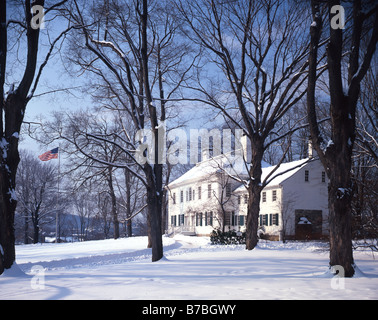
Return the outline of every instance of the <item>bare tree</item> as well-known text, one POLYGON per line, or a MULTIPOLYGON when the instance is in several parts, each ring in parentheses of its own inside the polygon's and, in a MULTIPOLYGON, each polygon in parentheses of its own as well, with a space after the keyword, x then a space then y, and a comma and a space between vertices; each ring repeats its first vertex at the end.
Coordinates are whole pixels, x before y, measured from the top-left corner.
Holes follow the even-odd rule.
POLYGON ((87 241, 91 237, 91 233, 95 232, 95 219, 96 213, 100 210, 100 206, 97 202, 97 190, 93 190, 90 186, 82 186, 70 194, 72 204, 72 208, 74 212, 73 226, 76 234, 72 234, 73 238, 77 236, 78 241, 87 241))
MULTIPOLYGON (((158 261, 163 255, 161 224, 163 195, 163 162, 160 156, 165 143, 162 139, 164 128, 164 124, 168 117, 169 101, 185 78, 187 71, 177 72, 183 61, 185 51, 173 46, 177 42, 177 25, 170 17, 170 12, 159 2, 143 0, 144 1, 109 1, 89 7, 84 7, 81 1, 73 1, 73 7, 69 14, 69 20, 81 30, 75 37, 75 53, 71 59, 83 71, 96 76, 104 87, 94 93, 103 96, 101 100, 104 107, 120 112, 120 120, 126 113, 129 121, 125 121, 121 131, 106 135, 86 134, 86 138, 110 143, 117 147, 124 155, 123 160, 112 162, 111 166, 128 170, 143 183, 147 193, 147 205, 149 232, 149 244, 152 248, 152 261, 158 261), (136 151, 143 142, 135 138, 135 131, 143 132, 146 128, 151 132, 153 145, 142 154, 152 160, 143 162, 136 159, 136 151)), ((73 141, 89 158, 104 164, 109 163, 91 156, 77 141, 73 141)))
MULTIPOLYGON (((66 158, 63 175, 69 177, 72 187, 75 191, 86 190, 91 193, 98 194, 98 200, 101 213, 97 216, 104 218, 99 220, 103 222, 105 236, 108 237, 108 223, 113 224, 113 235, 116 240, 120 235, 119 223, 124 223, 128 224, 128 232, 131 236, 131 220, 144 204, 142 200, 146 192, 145 187, 138 177, 131 173, 129 169, 125 164, 130 164, 133 160, 121 148, 127 148, 127 145, 120 145, 123 141, 117 138, 119 134, 123 135, 123 125, 120 116, 120 112, 114 114, 113 110, 101 110, 97 109, 68 112, 55 112, 50 121, 43 120, 43 125, 36 131, 37 135, 33 137, 44 144, 51 144, 53 140, 60 139, 61 154, 65 154, 66 158)), ((133 168, 139 176, 143 174, 140 168, 133 168)), ((128 132, 129 138, 133 130, 129 129, 128 132)))
POLYGON ((43 225, 55 220, 55 214, 58 209, 57 203, 57 192, 56 188, 57 182, 56 168, 49 164, 42 164, 40 160, 30 153, 26 151, 21 151, 21 160, 16 181, 17 185, 16 191, 18 201, 17 212, 24 218, 25 224, 25 243, 28 243, 29 234, 27 226, 31 221, 33 228, 33 236, 31 237, 34 243, 40 242, 40 229, 43 225))
POLYGON ((39 131, 37 139, 44 144, 49 143, 57 139, 61 139, 63 148, 61 148, 61 153, 67 154, 69 160, 66 166, 66 171, 65 175, 69 175, 75 190, 79 190, 83 187, 90 187, 96 184, 104 185, 111 200, 111 209, 113 225, 113 234, 115 239, 120 238, 119 227, 115 178, 115 167, 111 164, 119 160, 120 155, 120 151, 111 141, 91 139, 89 135, 98 135, 104 137, 115 131, 116 124, 104 114, 94 114, 88 110, 86 111, 78 111, 69 113, 55 112, 51 121, 45 121, 39 131), (91 155, 91 159, 80 152, 84 148, 87 153, 91 155), (95 160, 101 160, 101 163, 95 160))
MULTIPOLYGON (((0 0, 0 110, 1 114, 0 121, 0 146, 1 150, 0 157, 0 193, 1 197, 0 206, 0 249, 0 274, 11 267, 15 260, 14 216, 17 203, 15 195, 16 175, 19 162, 19 153, 18 149, 19 135, 27 104, 32 98, 38 85, 42 72, 48 61, 56 45, 71 28, 65 30, 49 44, 49 48, 43 62, 39 64, 37 59, 39 49, 40 27, 42 20, 41 9, 45 4, 45 0, 34 0, 16 1, 11 4, 5 0, 0 0), (24 48, 24 58, 27 63, 11 75, 22 74, 21 79, 8 84, 6 79, 10 66, 6 64, 9 60, 8 49, 12 47, 11 42, 16 47, 24 48), (10 18, 6 15, 18 10, 22 11, 20 20, 10 18), (26 44, 21 46, 17 45, 23 42, 22 38, 26 40, 26 44), (12 37, 9 37, 9 32, 12 32, 12 37)), ((56 2, 44 10, 45 17, 62 5, 67 1, 63 0, 56 2)))
POLYGON ((144 200, 146 192, 144 187, 142 183, 126 169, 123 170, 124 176, 123 181, 121 175, 118 179, 116 176, 116 183, 118 191, 118 205, 120 209, 121 221, 125 226, 126 235, 131 238, 133 234, 133 229, 132 227, 134 219, 138 213, 142 212, 141 208, 145 207, 144 204, 144 200), (124 213, 122 217, 122 212, 124 213))
POLYGON ((286 242, 288 233, 289 234, 294 234, 294 232, 295 224, 291 221, 290 221, 293 215, 295 199, 295 195, 291 193, 287 193, 289 194, 285 194, 285 197, 280 197, 277 204, 279 208, 281 213, 280 218, 282 222, 281 221, 280 236, 280 240, 284 243, 286 242))
POLYGON ((311 40, 307 97, 308 118, 313 144, 325 169, 330 180, 329 189, 330 264, 330 266, 341 265, 344 269, 346 277, 352 277, 355 273, 352 247, 351 230, 351 203, 353 195, 351 170, 352 166, 352 152, 356 137, 356 111, 357 103, 360 93, 360 84, 367 72, 376 49, 378 38, 378 5, 372 1, 364 2, 357 0, 350 4, 343 2, 345 11, 350 14, 350 21, 344 32, 341 27, 332 25, 341 13, 331 8, 335 6, 340 6, 341 2, 334 0, 327 2, 328 22, 330 35, 327 48, 328 72, 329 89, 330 93, 329 114, 331 118, 331 139, 327 142, 322 135, 317 124, 316 104, 315 99, 319 44, 323 28, 322 7, 322 1, 311 0, 313 22, 310 28, 311 40), (342 63, 344 54, 348 60, 348 66, 346 70, 346 77, 343 73, 342 63), (364 37, 368 37, 368 44, 366 50, 362 50, 361 41, 364 37), (348 34, 351 36, 342 38, 348 34))
MULTIPOLYGON (((186 33, 206 54, 205 62, 215 65, 220 72, 210 78, 199 74, 197 78, 199 84, 188 85, 197 95, 196 100, 207 104, 219 111, 239 128, 243 129, 251 142, 252 162, 249 168, 250 181, 246 185, 249 195, 247 222, 247 235, 246 248, 252 250, 258 242, 257 234, 261 191, 269 181, 271 175, 262 181, 262 162, 265 150, 271 145, 300 128, 295 122, 289 129, 281 122, 288 110, 303 98, 306 91, 304 85, 307 75, 308 36, 301 31, 306 24, 307 11, 293 2, 277 1, 246 1, 179 1, 179 9, 186 26, 186 33)), ((280 163, 285 159, 281 157, 280 163)))
MULTIPOLYGON (((233 195, 232 190, 234 186, 233 182, 235 182, 229 175, 224 172, 218 174, 220 179, 218 180, 219 186, 219 194, 213 189, 213 196, 216 200, 217 204, 217 210, 219 214, 214 216, 218 219, 220 227, 221 225, 222 232, 225 232, 227 217, 226 217, 229 213, 230 208, 235 207, 237 202, 237 198, 233 195)), ((211 211, 215 212, 214 210, 211 211)))
POLYGON ((377 186, 378 164, 377 160, 378 152, 378 130, 376 121, 378 114, 378 91, 377 67, 378 57, 376 54, 371 62, 371 66, 361 84, 361 92, 357 108, 356 119, 356 139, 353 154, 353 166, 352 164, 354 192, 352 203, 352 213, 353 217, 352 228, 352 235, 354 239, 361 239, 357 246, 365 246, 377 251, 378 237, 378 197, 377 186))
POLYGON ((377 168, 378 158, 378 126, 376 120, 378 116, 378 70, 376 66, 378 65, 378 58, 376 54, 372 61, 372 66, 368 71, 366 76, 363 80, 361 84, 362 85, 356 117, 356 145, 359 154, 365 154, 373 158, 377 168))

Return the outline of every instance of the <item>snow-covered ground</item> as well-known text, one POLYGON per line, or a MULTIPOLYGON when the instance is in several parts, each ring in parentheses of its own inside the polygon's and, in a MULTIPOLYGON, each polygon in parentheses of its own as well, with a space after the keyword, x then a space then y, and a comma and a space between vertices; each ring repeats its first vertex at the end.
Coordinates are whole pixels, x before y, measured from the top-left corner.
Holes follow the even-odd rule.
POLYGON ((378 299, 378 266, 377 255, 373 256, 371 252, 355 252, 354 257, 359 270, 355 278, 342 280, 335 278, 327 271, 328 255, 326 244, 317 242, 290 242, 286 244, 279 242, 260 242, 257 249, 247 252, 243 246, 210 246, 208 238, 178 236, 174 238, 164 238, 165 257, 159 262, 151 263, 151 250, 146 248, 147 242, 146 237, 73 243, 17 246, 17 265, 0 277, 0 299, 113 299, 168 300, 181 299, 185 300, 202 299, 208 300, 281 299, 378 299))

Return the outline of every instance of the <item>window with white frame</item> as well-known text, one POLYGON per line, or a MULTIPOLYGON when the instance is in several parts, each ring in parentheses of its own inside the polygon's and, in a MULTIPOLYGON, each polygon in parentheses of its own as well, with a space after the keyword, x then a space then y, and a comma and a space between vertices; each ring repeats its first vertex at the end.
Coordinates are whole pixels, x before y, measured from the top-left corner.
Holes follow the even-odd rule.
POLYGON ((213 212, 212 211, 208 213, 208 225, 213 226, 213 212))
POLYGON ((203 213, 196 213, 196 226, 202 226, 203 224, 203 213))
POLYGON ((237 226, 237 221, 236 216, 234 211, 232 211, 231 214, 231 226, 237 226))
POLYGON ((184 214, 180 214, 179 217, 179 226, 184 225, 185 219, 185 218, 184 214))
POLYGON ((279 226, 279 214, 271 214, 272 220, 272 221, 271 225, 275 226, 279 226))
POLYGON ((173 226, 177 226, 177 217, 178 216, 174 215, 172 216, 171 217, 171 225, 173 226))
POLYGON ((244 226, 246 223, 246 216, 242 215, 239 215, 239 224, 240 226, 244 226))
POLYGON ((259 216, 259 226, 279 226, 279 214, 263 214, 259 216))
POLYGON ((268 226, 268 214, 262 214, 264 215, 260 215, 261 222, 260 220, 261 227, 262 226, 268 226))

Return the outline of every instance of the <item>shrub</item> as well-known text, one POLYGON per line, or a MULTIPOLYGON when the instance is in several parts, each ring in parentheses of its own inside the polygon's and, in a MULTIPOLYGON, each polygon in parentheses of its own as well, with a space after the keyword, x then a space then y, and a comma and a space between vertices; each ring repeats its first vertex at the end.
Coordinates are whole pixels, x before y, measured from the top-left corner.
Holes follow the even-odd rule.
POLYGON ((237 232, 233 230, 227 231, 228 232, 223 232, 219 230, 215 230, 211 232, 210 238, 211 244, 216 245, 232 245, 245 244, 246 242, 246 233, 237 232))

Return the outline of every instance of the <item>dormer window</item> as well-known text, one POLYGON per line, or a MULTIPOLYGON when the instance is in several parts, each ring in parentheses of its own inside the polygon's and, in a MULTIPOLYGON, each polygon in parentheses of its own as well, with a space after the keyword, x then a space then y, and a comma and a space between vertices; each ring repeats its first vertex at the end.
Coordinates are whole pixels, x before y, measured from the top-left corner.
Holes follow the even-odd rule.
POLYGON ((309 170, 305 170, 305 182, 309 182, 309 170))

